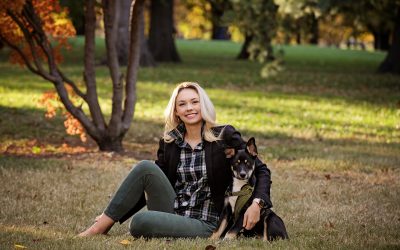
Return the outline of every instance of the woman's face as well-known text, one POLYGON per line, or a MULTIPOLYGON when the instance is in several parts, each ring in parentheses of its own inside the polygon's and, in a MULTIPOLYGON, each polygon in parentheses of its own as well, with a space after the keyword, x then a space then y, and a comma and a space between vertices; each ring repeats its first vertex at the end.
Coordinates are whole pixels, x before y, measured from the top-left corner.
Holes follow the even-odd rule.
POLYGON ((181 120, 186 125, 194 125, 199 123, 202 122, 202 117, 201 113, 200 100, 198 93, 193 89, 189 88, 183 88, 179 93, 176 99, 176 109, 175 113, 181 120))

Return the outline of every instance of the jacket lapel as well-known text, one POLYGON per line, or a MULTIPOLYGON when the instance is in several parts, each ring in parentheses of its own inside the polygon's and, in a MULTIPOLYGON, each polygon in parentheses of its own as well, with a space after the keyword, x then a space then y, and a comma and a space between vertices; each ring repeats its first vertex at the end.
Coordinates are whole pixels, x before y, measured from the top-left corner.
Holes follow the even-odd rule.
POLYGON ((207 142, 209 141, 204 141, 205 153, 205 159, 206 163, 207 175, 208 178, 211 191, 212 192, 215 187, 214 182, 213 174, 212 157, 212 151, 213 143, 207 142))

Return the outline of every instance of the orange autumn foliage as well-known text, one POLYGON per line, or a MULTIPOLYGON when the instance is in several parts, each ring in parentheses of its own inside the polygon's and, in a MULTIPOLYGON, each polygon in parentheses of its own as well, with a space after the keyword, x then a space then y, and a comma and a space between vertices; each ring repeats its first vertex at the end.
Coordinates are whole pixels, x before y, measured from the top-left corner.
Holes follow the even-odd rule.
MULTIPOLYGON (((36 12, 42 21, 42 27, 48 38, 52 41, 53 47, 53 51, 56 61, 60 62, 62 60, 61 49, 64 48, 69 48, 67 41, 68 38, 76 35, 75 29, 68 17, 68 9, 60 6, 58 0, 49 0, 45 1, 39 0, 32 0, 32 4, 36 12)), ((30 47, 24 38, 24 34, 15 21, 10 17, 9 13, 12 13, 16 16, 20 17, 26 0, 14 0, 10 1, 0 0, 0 35, 8 40, 12 44, 20 48, 27 57, 30 62, 32 62, 33 54, 36 53, 36 56, 43 60, 47 60, 45 56, 37 43, 33 43, 30 47)), ((10 62, 20 64, 21 66, 25 65, 23 60, 17 52, 13 50, 10 54, 10 62)), ((23 19, 21 21, 31 34, 34 30, 27 20, 23 19)))
MULTIPOLYGON (((51 52, 56 62, 62 61, 61 48, 70 48, 67 39, 75 35, 75 29, 71 21, 68 17, 68 9, 61 7, 58 0, 49 0, 45 1, 39 0, 14 0, 10 1, 0 0, 0 37, 6 41, 11 47, 13 46, 19 49, 25 57, 29 64, 35 65, 43 63, 46 64, 48 59, 41 39, 48 39, 51 43, 51 52), (42 30, 46 36, 38 36, 37 33, 42 30), (36 18, 40 18, 40 22, 32 22, 36 18), (37 16, 31 14, 31 11, 35 12, 37 16), (26 8, 30 6, 34 8, 26 8), (20 26, 24 27, 22 30, 20 26)), ((57 110, 61 111, 65 119, 64 125, 68 134, 75 135, 80 135, 82 141, 86 141, 86 134, 84 129, 78 120, 73 117, 70 113, 66 111, 55 91, 48 91, 43 93, 39 101, 39 105, 45 107, 46 111, 45 117, 50 119, 56 116, 57 110)), ((18 51, 14 49, 10 54, 10 62, 23 66, 27 63, 18 51)), ((72 89, 66 85, 70 99, 73 100, 78 98, 72 89)))
MULTIPOLYGON (((43 93, 41 97, 38 102, 39 107, 43 107, 46 109, 45 118, 51 119, 55 117, 57 113, 57 110, 61 112, 65 119, 64 121, 64 125, 66 129, 66 133, 72 135, 79 135, 82 142, 86 142, 87 138, 85 131, 83 127, 79 121, 75 118, 67 111, 66 111, 59 98, 56 92, 52 90, 43 93)), ((72 88, 67 85, 66 84, 66 88, 72 101, 76 101, 77 97, 75 93, 73 92, 72 88)))

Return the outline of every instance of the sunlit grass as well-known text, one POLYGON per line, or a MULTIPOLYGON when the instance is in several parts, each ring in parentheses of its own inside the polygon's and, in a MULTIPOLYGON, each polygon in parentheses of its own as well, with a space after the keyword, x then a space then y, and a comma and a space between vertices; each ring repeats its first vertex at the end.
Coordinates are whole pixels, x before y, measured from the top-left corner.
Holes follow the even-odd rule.
MULTIPOLYGON (((135 162, 142 159, 154 159, 158 141, 163 129, 163 112, 173 87, 180 81, 197 81, 205 87, 216 107, 218 123, 231 124, 241 131, 245 139, 255 135, 260 155, 272 170, 272 197, 274 208, 285 220, 291 240, 267 245, 275 249, 324 248, 397 248, 400 244, 399 184, 400 172, 400 88, 398 76, 375 74, 375 70, 384 57, 384 52, 349 51, 308 46, 275 47, 284 50, 285 68, 277 77, 263 80, 259 75, 260 65, 254 62, 233 60, 240 49, 240 44, 226 42, 178 41, 178 48, 184 62, 180 64, 164 63, 155 68, 140 69, 137 90, 137 101, 133 123, 124 140, 124 145, 128 155, 123 156, 97 152, 93 143, 89 141, 88 152, 83 154, 65 155, 63 147, 77 148, 86 145, 65 133, 61 116, 51 120, 44 118, 44 108, 37 105, 42 93, 53 88, 51 84, 19 67, 6 62, 6 50, 0 52, 0 181, 5 186, 0 191, 0 248, 8 249, 19 243, 33 249, 125 249, 119 242, 124 239, 132 240, 132 248, 157 249, 204 249, 209 243, 220 249, 244 249, 265 247, 265 243, 252 239, 219 243, 201 239, 171 241, 134 239, 127 235, 127 225, 116 226, 111 232, 111 237, 98 237, 91 239, 73 239, 74 235, 89 225, 96 214, 100 213, 124 176, 135 162)), ((62 67, 66 74, 82 86, 82 39, 78 38, 72 41, 75 47, 67 53, 62 67)), ((96 74, 101 107, 108 120, 111 110, 111 83, 106 67, 98 65, 96 74)), ((97 61, 104 59, 102 40, 98 39, 97 61)))

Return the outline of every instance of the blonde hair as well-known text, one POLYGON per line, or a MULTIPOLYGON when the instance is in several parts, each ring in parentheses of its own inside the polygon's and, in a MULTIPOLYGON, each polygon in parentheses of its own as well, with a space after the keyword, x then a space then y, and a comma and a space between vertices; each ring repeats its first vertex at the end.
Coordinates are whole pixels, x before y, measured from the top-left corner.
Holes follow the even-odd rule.
POLYGON ((174 139, 168 133, 176 128, 181 122, 179 118, 175 113, 176 109, 176 99, 181 90, 188 88, 195 90, 199 96, 200 102, 201 112, 202 118, 205 123, 203 130, 203 136, 204 140, 211 142, 216 141, 221 139, 213 134, 212 127, 216 127, 216 115, 214 106, 210 99, 203 88, 199 84, 195 82, 181 82, 173 91, 171 97, 167 106, 164 112, 165 121, 164 138, 164 142, 172 142, 174 139))

